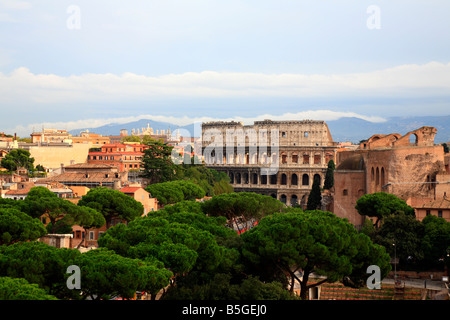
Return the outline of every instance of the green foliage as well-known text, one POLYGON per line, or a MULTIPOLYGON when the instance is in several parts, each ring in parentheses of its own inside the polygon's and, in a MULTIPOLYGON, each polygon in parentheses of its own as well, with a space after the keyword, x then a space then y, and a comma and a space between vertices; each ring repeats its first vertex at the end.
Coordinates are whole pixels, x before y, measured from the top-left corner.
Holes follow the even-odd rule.
POLYGON ((148 178, 151 184, 164 182, 171 181, 175 179, 176 173, 178 166, 173 163, 172 158, 172 147, 162 142, 158 141, 149 141, 145 144, 149 146, 144 151, 144 155, 142 160, 143 170, 143 177, 148 178))
POLYGON ((204 270, 208 270, 213 269, 219 265, 223 257, 224 249, 218 245, 212 234, 206 231, 195 228, 189 224, 173 222, 156 215, 148 215, 150 216, 138 218, 130 222, 128 226, 120 225, 111 228, 106 231, 98 241, 99 245, 115 251, 122 255, 143 260, 150 258, 163 262, 166 267, 178 274, 188 272, 194 268, 204 270))
POLYGON ((117 190, 109 189, 105 187, 99 187, 94 189, 89 190, 87 194, 83 196, 81 200, 78 202, 78 206, 85 206, 96 210, 104 216, 107 227, 109 227, 113 218, 118 218, 126 221, 130 221, 140 216, 145 212, 142 204, 131 197, 117 190))
POLYGON ((322 199, 320 187, 318 179, 314 179, 314 180, 311 191, 308 197, 307 204, 307 210, 315 210, 320 208, 322 199))
POLYGON ((222 273, 216 273, 211 281, 201 284, 177 283, 177 287, 170 288, 164 299, 167 300, 245 300, 249 301, 264 300, 294 300, 296 296, 292 296, 283 288, 281 283, 277 282, 264 283, 256 277, 250 275, 248 278, 239 283, 233 284, 231 275, 222 273))
POLYGON ((415 216, 414 208, 407 205, 405 201, 392 194, 387 193, 383 192, 378 192, 371 194, 366 194, 357 200, 355 207, 359 214, 364 215, 370 217, 374 217, 377 219, 374 223, 374 226, 379 227, 379 221, 388 216, 393 214, 397 214, 402 212, 408 215, 415 216))
POLYGON ((131 135, 133 136, 126 136, 121 139, 121 141, 122 143, 127 142, 136 142, 141 143, 141 138, 139 136, 135 136, 131 135))
POLYGON ((55 297, 47 294, 45 290, 40 288, 35 284, 31 284, 26 280, 22 278, 0 277, 0 300, 59 300, 55 297))
MULTIPOLYGON (((205 166, 192 163, 174 163, 172 157, 172 147, 160 141, 151 139, 144 142, 150 147, 144 151, 145 154, 142 161, 144 172, 143 177, 149 179, 150 185, 174 181, 181 181, 186 180, 197 185, 202 188, 206 196, 211 196, 234 191, 232 187, 229 183, 229 177, 224 173, 220 173, 215 170, 207 168, 205 166)), ((181 198, 179 192, 173 191, 164 192, 165 196, 162 196, 162 201, 166 203, 175 203, 176 201, 191 200, 190 198, 181 198)))
POLYGON ((306 299, 306 292, 311 286, 307 286, 309 274, 313 273, 326 276, 325 282, 334 282, 346 276, 362 277, 361 270, 373 263, 383 266, 382 273, 383 278, 388 272, 390 267, 389 262, 389 256, 384 252, 382 247, 373 245, 369 238, 365 235, 357 232, 355 228, 344 219, 339 218, 330 212, 316 211, 302 211, 293 209, 286 213, 276 213, 262 219, 256 227, 242 234, 243 242, 242 254, 246 259, 255 264, 267 263, 272 264, 289 276, 291 280, 290 290, 293 290, 294 278, 301 284, 301 298, 306 299), (301 281, 295 273, 300 270, 304 273, 301 281), (379 261, 375 261, 374 257, 379 258, 379 261))
POLYGON ((57 195, 45 187, 39 186, 40 187, 35 187, 31 188, 27 196, 28 201, 38 201, 42 198, 57 198, 57 195))
POLYGON ((373 237, 373 241, 384 246, 392 258, 395 252, 400 261, 406 262, 408 257, 410 256, 416 260, 421 260, 423 257, 423 252, 421 249, 421 241, 424 231, 422 223, 420 221, 416 220, 414 216, 399 212, 399 213, 391 215, 385 217, 382 224, 373 237), (395 243, 396 250, 394 251, 393 243, 395 243))
POLYGON ((213 191, 214 195, 218 195, 226 193, 231 193, 233 192, 233 188, 230 184, 230 183, 225 180, 221 180, 218 182, 214 182, 213 191))
POLYGON ((85 230, 93 228, 99 228, 105 225, 106 221, 104 217, 100 212, 96 210, 86 206, 82 206, 78 205, 72 213, 72 217, 74 221, 74 224, 78 225, 84 228, 85 230))
POLYGON ((364 221, 363 225, 360 231, 361 233, 365 234, 370 237, 372 238, 372 237, 376 231, 376 230, 373 224, 370 219, 366 218, 364 221))
POLYGON ((74 264, 74 259, 80 254, 79 250, 56 248, 40 242, 25 242, 23 243, 17 243, 7 246, 0 246, 0 277, 24 278, 30 283, 35 283, 49 294, 53 295, 60 299, 68 298, 72 299, 78 297, 75 293, 67 288, 65 279, 69 276, 66 272, 68 266, 74 264))
POLYGON ((202 203, 195 201, 183 201, 173 205, 167 206, 163 209, 152 213, 153 216, 161 217, 171 222, 187 224, 197 229, 206 231, 214 235, 218 241, 224 241, 232 237, 237 237, 237 233, 230 229, 225 227, 227 221, 225 217, 218 216, 218 217, 205 215, 202 211, 203 207, 202 203))
POLYGON ((279 201, 269 196, 248 192, 241 192, 239 193, 227 193, 212 197, 211 199, 203 203, 203 209, 204 213, 210 216, 218 216, 225 217, 230 225, 231 224, 238 225, 238 220, 242 221, 244 225, 236 227, 240 230, 244 228, 252 227, 254 223, 263 217, 276 212, 280 212, 284 205, 279 201))
POLYGON ((30 171, 34 171, 34 158, 30 157, 30 152, 26 150, 22 149, 12 149, 1 161, 0 165, 10 171, 16 171, 19 167, 23 167, 30 171))
POLYGON ((201 210, 200 203, 192 201, 184 201, 171 206, 166 206, 165 209, 149 213, 148 217, 143 217, 133 220, 126 226, 122 224, 108 229, 98 241, 99 245, 127 257, 153 262, 171 270, 175 276, 171 281, 171 286, 186 274, 201 273, 203 277, 209 277, 216 272, 227 270, 235 266, 239 257, 239 252, 235 249, 225 245, 233 242, 229 239, 238 237, 235 232, 224 226, 226 220, 220 217, 208 217, 201 210))
POLYGON ((73 224, 69 223, 67 219, 60 219, 55 222, 55 225, 51 222, 49 222, 46 226, 47 233, 52 234, 69 234, 73 232, 72 225, 73 224))
POLYGON ((116 254, 112 251, 101 248, 99 249, 91 250, 78 256, 74 263, 81 268, 82 289, 81 294, 84 298, 89 297, 96 300, 103 299, 110 299, 116 297, 121 297, 125 299, 129 299, 134 297, 136 291, 146 291, 155 294, 164 287, 168 285, 172 273, 164 268, 160 268, 154 264, 148 263, 135 259, 126 258, 116 254))
POLYGON ((0 196, 0 208, 15 208, 19 210, 23 209, 22 208, 23 202, 22 200, 16 200, 5 198, 1 198, 0 196))
POLYGON ((149 192, 152 196, 157 198, 158 202, 163 205, 169 204, 173 204, 180 201, 189 200, 193 200, 203 198, 205 194, 204 190, 199 186, 193 182, 182 180, 177 180, 166 182, 153 184, 148 186, 145 190, 149 192))
POLYGON ((424 264, 429 267, 444 266, 450 267, 450 259, 448 255, 450 252, 450 222, 448 222, 443 218, 430 215, 421 220, 424 227, 424 234, 422 239, 421 248, 424 254, 424 264))
POLYGON ((27 214, 20 211, 14 208, 0 208, 0 245, 5 244, 11 244, 20 241, 26 241, 30 240, 33 241, 45 235, 46 233, 46 229, 40 220, 33 218, 27 214))
POLYGON ((333 160, 329 160, 325 178, 324 185, 324 189, 326 190, 330 190, 334 185, 334 176, 335 164, 333 160))
POLYGON ((219 172, 213 169, 206 168, 204 165, 185 164, 179 165, 179 169, 177 171, 177 180, 187 180, 192 182, 202 187, 205 192, 206 196, 210 196, 217 195, 224 193, 229 193, 233 192, 233 189, 229 182, 231 182, 227 174, 223 172, 219 172))

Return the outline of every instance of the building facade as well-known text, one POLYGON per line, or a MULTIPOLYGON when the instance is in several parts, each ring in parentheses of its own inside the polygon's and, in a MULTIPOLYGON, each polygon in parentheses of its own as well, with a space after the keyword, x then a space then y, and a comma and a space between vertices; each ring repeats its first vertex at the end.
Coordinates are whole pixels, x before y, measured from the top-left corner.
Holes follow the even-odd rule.
POLYGON ((445 198, 450 192, 450 172, 448 172, 448 155, 444 154, 443 146, 434 144, 434 138, 437 132, 436 128, 425 126, 402 135, 395 133, 386 135, 382 134, 375 135, 360 144, 359 149, 337 152, 337 165, 334 175, 333 212, 340 217, 346 218, 355 225, 362 225, 365 218, 359 214, 355 208, 356 202, 362 195, 378 192, 391 193, 404 200, 411 206, 416 209, 416 217, 418 209, 430 210, 431 202, 445 198))
POLYGON ((325 122, 308 120, 298 121, 279 121, 266 120, 262 121, 255 121, 253 125, 245 125, 240 122, 208 122, 202 124, 202 154, 207 167, 226 173, 230 178, 231 184, 236 192, 253 192, 268 195, 278 199, 288 205, 300 204, 305 205, 314 180, 318 179, 321 186, 323 186, 328 161, 335 158, 337 143, 333 141, 329 128, 325 122))
POLYGON ((93 133, 88 130, 81 132, 79 136, 71 136, 71 140, 73 144, 83 143, 84 144, 90 144, 93 148, 102 146, 110 143, 110 138, 106 136, 103 136, 99 134, 93 133))
POLYGON ((32 143, 70 143, 71 135, 66 131, 68 130, 52 129, 44 129, 40 132, 32 132, 31 137, 32 143))
POLYGON ((119 191, 123 192, 124 194, 128 195, 134 199, 142 204, 144 208, 144 216, 147 216, 149 212, 156 211, 158 210, 158 202, 156 198, 152 198, 151 194, 141 187, 128 186, 121 188, 119 191))
POLYGON ((61 174, 56 175, 40 180, 41 183, 47 183, 58 182, 69 187, 84 187, 89 188, 104 187, 118 190, 128 183, 128 172, 119 172, 117 167, 103 164, 80 163, 62 167, 61 174))
POLYGON ((121 173, 122 172, 133 170, 140 171, 142 159, 144 155, 144 151, 148 146, 140 144, 132 143, 128 143, 124 144, 120 143, 115 143, 113 144, 106 144, 101 147, 101 150, 95 151, 90 151, 88 155, 87 163, 94 164, 104 164, 117 167, 121 173))

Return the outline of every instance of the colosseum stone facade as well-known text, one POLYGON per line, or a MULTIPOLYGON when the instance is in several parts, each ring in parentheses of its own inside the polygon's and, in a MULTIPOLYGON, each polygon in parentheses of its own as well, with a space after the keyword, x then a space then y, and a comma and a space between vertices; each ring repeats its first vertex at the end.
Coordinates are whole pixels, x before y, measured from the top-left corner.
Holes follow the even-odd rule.
POLYGON ((337 147, 337 143, 333 141, 329 128, 324 121, 303 120, 299 121, 279 121, 265 120, 263 121, 255 121, 253 125, 245 125, 240 122, 207 122, 202 124, 202 152, 207 167, 226 173, 230 178, 233 187, 236 192, 253 192, 272 196, 289 205, 298 204, 305 206, 314 179, 319 179, 320 185, 323 185, 329 159, 335 159, 337 147))

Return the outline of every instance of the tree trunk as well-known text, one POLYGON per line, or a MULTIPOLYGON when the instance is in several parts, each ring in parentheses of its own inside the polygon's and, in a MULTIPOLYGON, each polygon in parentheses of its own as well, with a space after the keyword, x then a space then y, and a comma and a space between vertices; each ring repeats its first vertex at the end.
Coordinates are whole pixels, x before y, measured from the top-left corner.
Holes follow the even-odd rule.
POLYGON ((238 224, 235 217, 234 219, 233 217, 233 220, 238 230, 239 235, 241 233, 241 229, 240 229, 238 224))
POLYGON ((302 281, 300 283, 301 290, 300 295, 301 300, 306 300, 307 298, 308 288, 307 284, 308 282, 310 272, 306 272, 306 270, 303 275, 302 281))

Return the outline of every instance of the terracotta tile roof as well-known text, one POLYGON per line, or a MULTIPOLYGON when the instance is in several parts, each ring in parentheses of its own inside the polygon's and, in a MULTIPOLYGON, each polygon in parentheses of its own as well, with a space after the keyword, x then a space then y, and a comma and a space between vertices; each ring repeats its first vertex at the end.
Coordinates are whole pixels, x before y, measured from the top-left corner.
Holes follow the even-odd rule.
POLYGON ((114 143, 108 143, 110 144, 106 144, 102 145, 102 148, 110 148, 119 147, 124 148, 129 147, 127 148, 134 147, 146 147, 146 145, 142 144, 132 144, 114 143))
POLYGON ((115 177, 115 173, 110 173, 107 177, 105 173, 99 173, 95 172, 93 173, 89 173, 87 177, 85 173, 67 172, 62 174, 48 178, 46 182, 56 181, 61 183, 70 182, 82 181, 84 182, 88 181, 97 182, 113 182, 119 180, 123 176, 119 173, 118 179, 115 177))
POLYGON ((25 189, 14 190, 10 190, 5 194, 10 195, 26 195, 30 192, 31 188, 23 188, 25 189))
POLYGON ((423 205, 422 208, 431 209, 450 209, 450 200, 445 198, 441 199, 440 199, 432 201, 423 205))
POLYGON ((124 155, 144 155, 144 153, 139 151, 115 151, 109 152, 111 151, 105 152, 100 152, 94 151, 96 152, 89 152, 89 155, 96 155, 105 156, 124 155))
POLYGON ((113 166, 102 163, 79 163, 77 164, 70 165, 63 167, 66 168, 70 168, 68 169, 77 168, 90 168, 88 169, 97 168, 112 168, 113 166))
POLYGON ((134 193, 138 190, 142 188, 140 187, 124 187, 120 189, 121 192, 126 193, 134 193))

